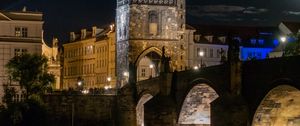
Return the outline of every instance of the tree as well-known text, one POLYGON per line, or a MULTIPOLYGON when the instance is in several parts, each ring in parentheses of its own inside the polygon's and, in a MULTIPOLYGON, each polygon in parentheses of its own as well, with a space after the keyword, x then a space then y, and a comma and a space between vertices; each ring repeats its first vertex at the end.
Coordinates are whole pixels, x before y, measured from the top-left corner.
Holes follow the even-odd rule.
POLYGON ((5 85, 4 90, 5 88, 5 94, 3 100, 6 104, 6 107, 2 107, 0 110, 0 125, 13 126, 17 125, 24 126, 38 126, 45 125, 46 115, 46 108, 41 97, 50 84, 55 82, 54 75, 48 73, 47 66, 47 57, 35 54, 24 54, 22 55, 16 56, 11 59, 6 66, 7 67, 10 79, 14 82, 18 82, 22 90, 24 90, 25 100, 20 102, 14 102, 12 99, 16 93, 15 87, 10 87, 10 84, 5 85))
POLYGON ((284 56, 293 56, 300 55, 300 32, 295 35, 290 35, 293 41, 292 41, 288 43, 287 44, 284 50, 284 56))
POLYGON ((22 87, 20 88, 25 90, 26 99, 27 99, 32 95, 42 95, 50 84, 55 82, 54 75, 48 73, 47 64, 48 59, 44 56, 35 54, 24 54, 22 55, 16 56, 11 59, 6 66, 8 70, 9 76, 11 77, 12 81, 18 82, 18 84, 22 87))

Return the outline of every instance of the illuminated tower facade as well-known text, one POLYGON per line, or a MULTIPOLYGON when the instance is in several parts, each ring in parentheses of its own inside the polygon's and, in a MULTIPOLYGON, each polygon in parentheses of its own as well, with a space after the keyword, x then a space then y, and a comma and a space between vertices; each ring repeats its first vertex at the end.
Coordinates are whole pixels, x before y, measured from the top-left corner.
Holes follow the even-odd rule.
POLYGON ((137 69, 136 73, 137 81, 158 76, 160 72, 160 60, 163 53, 161 48, 165 47, 165 56, 170 57, 170 67, 172 71, 180 71, 185 69, 186 65, 186 45, 183 40, 185 27, 185 0, 117 0, 116 18, 117 30, 116 34, 117 38, 116 48, 117 50, 117 68, 118 82, 119 86, 125 85, 130 75, 129 72, 129 64, 133 64, 137 69))

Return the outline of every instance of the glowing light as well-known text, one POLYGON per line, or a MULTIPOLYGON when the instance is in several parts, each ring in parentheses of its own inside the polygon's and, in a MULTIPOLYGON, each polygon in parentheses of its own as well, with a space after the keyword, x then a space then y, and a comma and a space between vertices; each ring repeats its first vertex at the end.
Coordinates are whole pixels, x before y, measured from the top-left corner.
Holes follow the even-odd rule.
POLYGON ((109 86, 105 86, 104 89, 107 90, 109 89, 109 86))
POLYGON ((151 68, 154 68, 154 66, 155 65, 151 64, 150 63, 149 68, 153 69, 151 68))
POLYGON ((81 92, 84 94, 88 94, 89 92, 89 90, 86 90, 86 89, 81 92))
POLYGON ((129 72, 125 72, 122 74, 126 77, 129 77, 129 72))
POLYGON ((78 81, 77 85, 78 83, 78 86, 82 86, 82 81, 78 81))
POLYGON ((192 69, 197 70, 200 68, 198 66, 193 66, 195 67, 192 69))
POLYGON ((199 54, 199 56, 203 57, 204 56, 204 52, 202 51, 200 51, 199 54))
POLYGON ((287 38, 285 36, 281 36, 283 37, 280 37, 281 42, 284 43, 286 42, 287 38))
POLYGON ((110 82, 111 81, 111 77, 107 77, 107 81, 110 82))

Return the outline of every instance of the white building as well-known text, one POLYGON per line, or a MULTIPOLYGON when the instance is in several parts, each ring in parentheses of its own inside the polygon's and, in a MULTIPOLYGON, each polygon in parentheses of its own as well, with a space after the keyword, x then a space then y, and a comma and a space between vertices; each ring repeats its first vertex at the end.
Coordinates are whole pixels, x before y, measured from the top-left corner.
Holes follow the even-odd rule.
MULTIPOLYGON (((44 23, 42 19, 43 14, 38 12, 29 12, 24 9, 22 11, 18 11, 14 12, 10 11, 0 11, 0 101, 2 101, 3 91, 3 85, 10 84, 9 79, 7 75, 5 66, 11 58, 15 56, 15 55, 19 55, 23 53, 35 53, 42 54, 42 42, 43 30, 42 28, 44 23)), ((15 98, 19 98, 18 96, 15 98)))
POLYGON ((219 26, 201 25, 196 28, 191 27, 187 24, 185 32, 185 40, 188 44, 188 54, 187 63, 189 68, 197 68, 217 65, 221 64, 221 56, 226 60, 228 48, 228 34, 239 43, 240 47, 240 59, 243 61, 254 59, 258 60, 267 58, 269 54, 275 46, 273 42, 276 38, 275 39, 277 29, 274 27, 248 27, 226 26, 219 26))

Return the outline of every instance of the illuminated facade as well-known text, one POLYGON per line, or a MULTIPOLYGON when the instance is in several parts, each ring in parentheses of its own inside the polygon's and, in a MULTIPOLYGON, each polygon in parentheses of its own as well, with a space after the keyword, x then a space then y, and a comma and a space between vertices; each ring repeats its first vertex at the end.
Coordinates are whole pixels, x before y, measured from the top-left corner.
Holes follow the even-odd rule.
POLYGON ((202 25, 195 28, 188 26, 185 32, 186 33, 185 40, 188 44, 188 64, 189 68, 199 68, 202 66, 210 66, 217 65, 221 64, 222 57, 226 59, 223 60, 227 60, 228 42, 229 42, 228 35, 230 34, 233 40, 239 43, 240 47, 240 60, 245 61, 250 60, 254 60, 264 59, 268 58, 269 54, 274 48, 277 45, 273 43, 276 38, 276 33, 277 29, 272 27, 244 27, 222 26, 216 26, 202 25))
POLYGON ((116 32, 117 36, 117 64, 116 64, 118 80, 117 85, 118 83, 120 87, 125 85, 128 78, 129 66, 131 63, 137 67, 137 75, 129 75, 130 76, 136 76, 140 80, 152 77, 158 76, 160 69, 160 65, 158 60, 163 55, 162 48, 165 47, 165 54, 167 57, 171 57, 170 66, 172 71, 176 70, 181 71, 186 67, 186 48, 183 39, 185 27, 185 0, 147 0, 142 1, 136 0, 117 0, 116 20, 117 26, 116 32))
POLYGON ((63 75, 64 73, 63 82, 63 89, 71 88, 75 89, 81 87, 85 89, 96 88, 106 88, 104 87, 115 88, 115 35, 114 28, 112 25, 111 28, 106 30, 93 27, 91 31, 87 31, 86 29, 82 29, 80 33, 77 34, 73 32, 70 33, 70 42, 63 45, 64 49, 64 64, 63 75))
MULTIPOLYGON (((23 11, 14 11, 16 12, 8 11, 1 11, 0 14, 0 101, 2 101, 3 91, 3 84, 10 84, 14 86, 18 87, 18 85, 10 81, 6 71, 5 65, 7 64, 10 59, 17 55, 21 55, 23 53, 32 53, 41 54, 42 50, 43 32, 43 14, 38 12, 30 12, 23 8, 23 11)), ((17 94, 16 99, 18 99, 22 96, 19 94, 17 94)))

